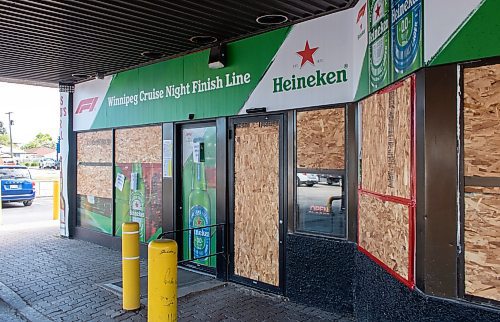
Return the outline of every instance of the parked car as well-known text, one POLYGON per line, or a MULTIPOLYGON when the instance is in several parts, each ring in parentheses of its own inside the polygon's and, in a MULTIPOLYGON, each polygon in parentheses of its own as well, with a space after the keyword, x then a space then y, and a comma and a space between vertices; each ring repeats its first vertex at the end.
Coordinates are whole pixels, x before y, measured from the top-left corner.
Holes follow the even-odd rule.
POLYGON ((45 159, 41 159, 39 163, 39 168, 44 169, 56 169, 56 164, 55 160, 54 160, 50 158, 43 158, 45 159))
POLYGON ((339 184, 339 185, 341 184, 342 176, 336 175, 328 175, 326 179, 328 185, 339 184))
POLYGON ((304 184, 309 187, 311 187, 319 183, 319 179, 318 175, 314 174, 304 173, 297 173, 297 186, 300 186, 304 184))
POLYGON ((28 168, 24 166, 0 166, 1 193, 2 193, 1 198, 2 202, 22 202, 26 206, 30 206, 35 198, 35 183, 32 179, 28 168))

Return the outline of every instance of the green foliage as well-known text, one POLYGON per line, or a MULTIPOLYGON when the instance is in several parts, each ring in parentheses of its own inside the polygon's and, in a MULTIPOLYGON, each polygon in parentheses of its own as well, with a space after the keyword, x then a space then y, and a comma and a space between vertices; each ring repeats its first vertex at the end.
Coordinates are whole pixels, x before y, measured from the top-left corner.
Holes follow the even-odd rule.
POLYGON ((31 162, 31 166, 34 167, 38 167, 39 166, 39 162, 37 161, 33 161, 35 162, 31 162))
POLYGON ((55 148, 55 143, 53 139, 49 134, 43 133, 38 133, 33 140, 26 144, 21 147, 23 149, 29 149, 36 148, 40 147, 55 148))
POLYGON ((22 166, 23 165, 28 167, 31 166, 31 162, 22 162, 22 166))
MULTIPOLYGON (((0 132, 0 145, 2 145, 6 146, 10 144, 10 142, 9 135, 5 134, 1 134, 0 132)), ((0 131, 1 133, 1 129, 0 131)))

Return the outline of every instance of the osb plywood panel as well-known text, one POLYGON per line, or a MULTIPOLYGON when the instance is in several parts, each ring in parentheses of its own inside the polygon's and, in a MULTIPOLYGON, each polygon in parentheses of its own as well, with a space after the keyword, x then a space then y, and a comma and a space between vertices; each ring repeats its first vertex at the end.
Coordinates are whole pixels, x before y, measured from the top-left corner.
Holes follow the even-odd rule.
POLYGON ((238 125, 235 132, 234 183, 235 187, 234 232, 235 274, 241 276, 273 285, 279 285, 279 125, 275 123, 268 123, 261 126, 257 123, 238 125))
POLYGON ((116 163, 162 163, 162 130, 161 126, 149 126, 147 127, 141 127, 122 129, 117 129, 115 132, 115 159, 116 163))
POLYGON ((105 162, 110 163, 112 162, 112 130, 106 130, 104 131, 86 132, 77 134, 77 158, 78 162, 86 162, 101 163, 105 162))
POLYGON ((93 166, 77 165, 77 194, 82 195, 92 196, 104 198, 112 198, 113 178, 113 168, 110 166, 93 166))
POLYGON ((500 177, 500 64, 473 68, 465 68, 464 73, 464 170, 466 176, 477 176, 500 177))
POLYGON ((477 187, 466 187, 465 200, 465 233, 464 237, 465 247, 465 285, 467 294, 473 295, 500 301, 500 187, 489 188, 477 187))
POLYGON ((361 162, 362 176, 362 189, 387 195, 409 198, 411 193, 410 184, 411 144, 411 79, 407 78, 401 86, 392 91, 375 94, 362 101, 362 158, 361 162))
POLYGON ((405 205, 383 201, 375 197, 364 194, 359 194, 359 245, 381 261, 401 276, 408 279, 409 251, 409 207, 405 205))
POLYGON ((344 127, 345 123, 344 118, 344 108, 337 108, 333 109, 324 109, 311 111, 297 112, 297 168, 328 169, 344 169, 344 152, 345 134, 344 127))

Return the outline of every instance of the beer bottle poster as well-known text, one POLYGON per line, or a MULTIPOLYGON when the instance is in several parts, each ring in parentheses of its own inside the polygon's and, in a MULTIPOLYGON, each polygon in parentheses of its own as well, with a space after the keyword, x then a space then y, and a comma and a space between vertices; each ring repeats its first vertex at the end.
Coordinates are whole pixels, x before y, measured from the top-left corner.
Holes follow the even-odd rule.
POLYGON ((117 163, 115 169, 115 178, 124 177, 123 184, 117 185, 115 188, 116 235, 121 236, 121 227, 123 222, 138 222, 140 229, 140 242, 148 242, 157 238, 162 231, 161 225, 162 215, 162 163, 117 163))
POLYGON ((210 255, 216 253, 216 227, 206 227, 216 224, 216 127, 205 127, 201 128, 185 128, 182 132, 182 154, 183 158, 182 179, 183 205, 183 229, 201 228, 183 232, 183 259, 194 259, 194 263, 210 267, 216 267, 216 257, 210 255))
POLYGON ((368 39, 369 61, 369 86, 370 92, 375 91, 387 85, 391 82, 390 63, 390 30, 389 25, 390 21, 389 0, 369 0, 369 28, 368 39))
POLYGON ((391 28, 393 69, 392 70, 394 81, 412 72, 421 67, 423 58, 422 47, 422 0, 392 0, 391 17, 391 28))

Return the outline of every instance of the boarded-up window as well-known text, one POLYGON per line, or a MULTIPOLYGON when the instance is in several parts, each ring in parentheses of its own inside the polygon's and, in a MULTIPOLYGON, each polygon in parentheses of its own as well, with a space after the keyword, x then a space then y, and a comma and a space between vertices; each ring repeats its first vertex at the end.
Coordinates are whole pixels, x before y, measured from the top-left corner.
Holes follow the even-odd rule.
POLYGON ((359 191, 359 231, 358 238, 360 249, 367 254, 383 264, 388 271, 409 286, 413 285, 413 222, 415 198, 412 186, 412 158, 413 154, 412 143, 413 77, 410 77, 394 85, 367 98, 360 103, 361 113, 361 152, 360 169, 361 179, 359 191))
POLYGON ((162 220, 162 129, 160 125, 122 129, 116 129, 115 134, 115 174, 116 178, 115 191, 116 235, 121 235, 121 226, 123 222, 130 221, 138 222, 140 226, 140 241, 145 242, 155 239, 162 231, 161 226, 162 220))
POLYGON ((464 166, 465 184, 464 193, 465 213, 464 217, 465 273, 465 293, 471 295, 500 301, 500 154, 500 65, 491 65, 464 69, 464 99, 463 103, 464 111, 464 166))
POLYGON ((298 112, 297 115, 297 168, 316 169, 344 169, 344 151, 345 145, 344 108, 335 108, 333 109, 322 109, 310 111, 298 112))
POLYGON ((297 230, 311 233, 324 234, 344 238, 346 234, 345 180, 345 111, 342 107, 297 112, 296 137, 297 148, 296 153, 297 158, 296 197, 297 230))
POLYGON ((106 131, 86 132, 77 134, 77 224, 82 227, 96 230, 110 234, 112 233, 112 199, 113 195, 112 188, 113 184, 112 155, 112 131, 108 130, 106 131))

